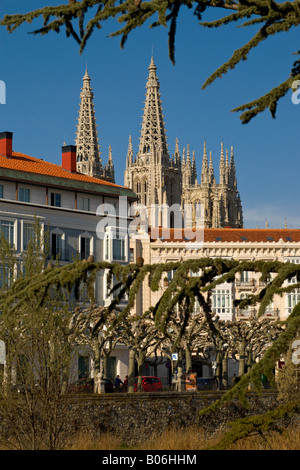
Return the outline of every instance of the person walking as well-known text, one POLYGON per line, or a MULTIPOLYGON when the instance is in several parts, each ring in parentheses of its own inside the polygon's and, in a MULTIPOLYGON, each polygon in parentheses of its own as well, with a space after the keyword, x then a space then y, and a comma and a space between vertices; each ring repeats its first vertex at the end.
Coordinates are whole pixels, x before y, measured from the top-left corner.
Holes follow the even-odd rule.
POLYGON ((120 392, 122 388, 123 384, 122 380, 121 380, 119 375, 117 375, 115 381, 115 388, 117 392, 120 392))

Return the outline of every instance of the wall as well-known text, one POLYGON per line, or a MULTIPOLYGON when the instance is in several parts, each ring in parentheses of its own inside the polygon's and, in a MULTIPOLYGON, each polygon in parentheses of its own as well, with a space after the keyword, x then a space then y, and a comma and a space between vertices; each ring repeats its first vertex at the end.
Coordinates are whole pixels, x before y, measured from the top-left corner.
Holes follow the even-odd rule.
POLYGON ((275 407, 277 403, 277 396, 276 392, 269 390, 264 392, 260 399, 255 392, 248 392, 247 395, 250 405, 249 411, 245 409, 238 400, 225 405, 223 409, 212 415, 199 418, 199 410, 208 406, 221 396, 223 392, 216 392, 150 393, 99 395, 82 396, 78 398, 74 397, 70 403, 68 420, 68 434, 71 435, 78 431, 88 431, 95 437, 99 437, 103 432, 110 432, 117 436, 121 436, 127 445, 133 445, 138 442, 142 442, 154 434, 156 435, 171 427, 181 428, 196 425, 210 433, 213 433, 220 429, 224 429, 227 423, 237 418, 261 413, 275 407))

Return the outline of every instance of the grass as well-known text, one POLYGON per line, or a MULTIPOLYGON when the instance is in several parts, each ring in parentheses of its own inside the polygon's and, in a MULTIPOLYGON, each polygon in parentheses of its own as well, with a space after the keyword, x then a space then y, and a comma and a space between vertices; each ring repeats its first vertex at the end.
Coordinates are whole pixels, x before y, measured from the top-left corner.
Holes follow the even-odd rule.
MULTIPOLYGON (((205 436, 204 432, 195 427, 185 429, 165 431, 138 445, 134 446, 130 446, 123 442, 122 439, 115 437, 110 434, 104 434, 98 439, 92 439, 88 434, 79 434, 68 448, 68 450, 121 450, 125 449, 132 450, 163 450, 167 451, 176 450, 203 450, 208 447, 217 443, 222 436, 221 434, 213 437, 214 438, 205 436)), ((300 424, 296 427, 287 428, 282 434, 273 432, 264 436, 251 436, 238 442, 227 450, 300 450, 300 424)))

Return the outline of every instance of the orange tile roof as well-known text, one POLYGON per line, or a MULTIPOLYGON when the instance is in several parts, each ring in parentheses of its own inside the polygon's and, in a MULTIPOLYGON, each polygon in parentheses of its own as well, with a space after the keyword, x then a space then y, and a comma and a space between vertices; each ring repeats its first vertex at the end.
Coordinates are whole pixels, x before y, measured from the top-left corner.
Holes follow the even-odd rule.
MULTIPOLYGON (((285 242, 300 242, 300 229, 246 229, 226 228, 210 229, 204 229, 204 242, 277 242, 281 239, 285 242)), ((197 241, 195 240, 189 240, 191 237, 187 230, 184 233, 182 229, 170 229, 170 236, 166 231, 162 234, 162 228, 152 228, 150 231, 151 240, 153 241, 158 239, 162 235, 166 235, 160 240, 163 242, 180 242, 197 241)))
POLYGON ((78 173, 72 173, 65 170, 59 165, 47 162, 41 159, 36 158, 17 152, 12 152, 12 158, 8 158, 5 156, 0 154, 0 167, 12 170, 15 170, 23 172, 55 177, 59 178, 75 180, 83 182, 93 183, 102 185, 106 185, 118 188, 122 188, 122 186, 114 184, 104 180, 78 173))

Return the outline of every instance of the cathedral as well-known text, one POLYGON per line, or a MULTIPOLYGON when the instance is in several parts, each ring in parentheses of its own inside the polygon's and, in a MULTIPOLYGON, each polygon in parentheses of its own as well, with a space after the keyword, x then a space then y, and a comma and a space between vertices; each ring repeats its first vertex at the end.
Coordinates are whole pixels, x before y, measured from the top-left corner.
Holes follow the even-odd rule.
POLYGON ((170 207, 174 204, 179 204, 184 212, 184 206, 188 204, 193 208, 192 218, 195 223, 196 207, 201 205, 204 225, 205 228, 216 228, 225 227, 242 228, 243 220, 241 200, 237 188, 237 183, 233 149, 231 148, 229 161, 228 150, 224 151, 223 144, 221 144, 221 150, 219 172, 219 183, 216 182, 211 153, 208 161, 207 151, 205 142, 203 152, 201 178, 197 180, 197 173, 195 151, 191 157, 189 145, 180 154, 178 138, 176 140, 174 153, 170 155, 168 148, 165 126, 163 115, 159 81, 156 73, 157 69, 152 56, 149 68, 149 74, 146 86, 146 96, 141 133, 138 152, 134 156, 131 136, 129 142, 124 179, 124 185, 132 189, 137 195, 139 202, 150 209, 152 205, 162 206, 166 204, 170 207))
MULTIPOLYGON (((219 182, 216 181, 211 152, 208 158, 205 142, 202 159, 201 178, 197 179, 197 172, 195 152, 191 154, 189 145, 180 152, 178 139, 176 139, 174 153, 170 154, 167 139, 160 90, 160 85, 157 75, 157 69, 152 56, 149 68, 149 74, 146 85, 146 95, 138 153, 134 154, 132 140, 130 135, 126 161, 126 167, 124 175, 124 185, 135 192, 139 203, 145 207, 151 222, 151 207, 170 207, 178 204, 183 214, 186 206, 190 206, 192 223, 196 224, 197 211, 200 206, 204 228, 219 228, 224 227, 243 228, 243 216, 240 196, 238 191, 233 148, 230 149, 230 156, 221 143, 219 170, 219 182)), ((86 69, 83 82, 76 137, 77 159, 77 172, 93 176, 114 183, 115 175, 111 147, 109 147, 108 162, 104 165, 100 157, 99 144, 90 78, 86 69)), ((163 220, 158 218, 151 225, 163 225, 163 220)), ((176 226, 171 218, 169 226, 176 226)))

